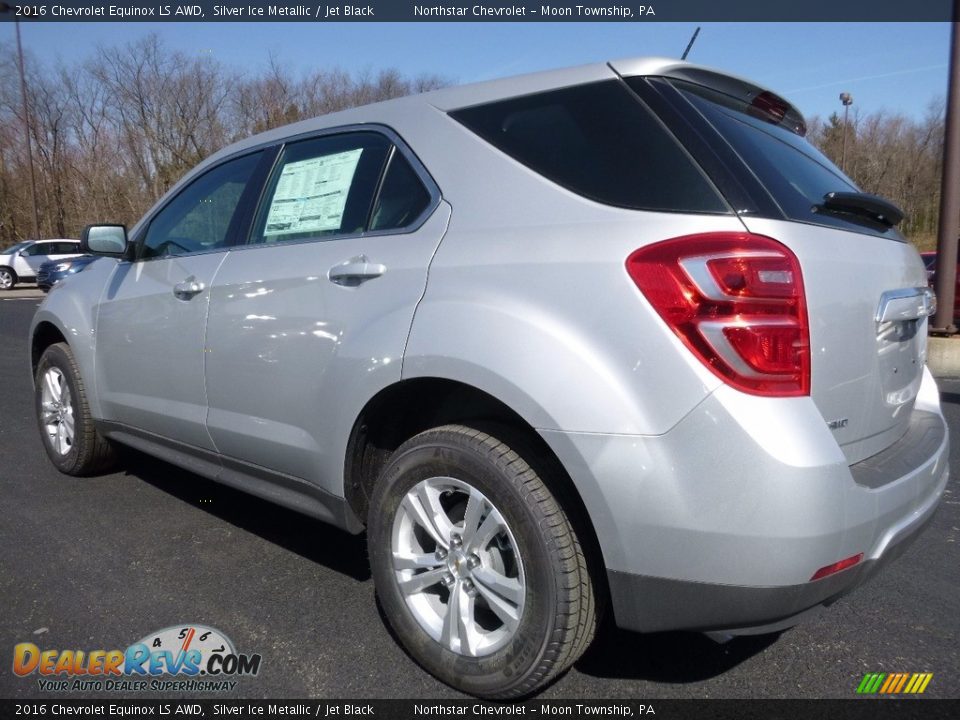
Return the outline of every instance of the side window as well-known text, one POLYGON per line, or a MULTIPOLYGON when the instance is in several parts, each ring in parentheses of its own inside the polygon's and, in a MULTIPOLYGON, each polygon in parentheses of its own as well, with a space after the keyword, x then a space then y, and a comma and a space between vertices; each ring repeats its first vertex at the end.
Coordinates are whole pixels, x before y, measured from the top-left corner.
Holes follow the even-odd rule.
POLYGON ((647 108, 619 81, 602 81, 460 109, 450 113, 453 118, 506 154, 546 178, 582 196, 605 204, 633 209, 722 213, 729 212, 726 204, 678 143, 647 108))
POLYGON ((259 161, 261 153, 254 153, 222 164, 205 173, 187 186, 151 220, 139 255, 139 259, 179 255, 218 249, 229 243, 228 230, 245 188, 259 161))
POLYGON ((431 198, 429 193, 416 173, 404 156, 398 151, 394 150, 371 217, 370 230, 385 230, 401 228, 416 220, 428 206, 431 198))
POLYGON ((365 230, 373 199, 391 143, 379 133, 359 132, 316 138, 291 144, 286 147, 268 185, 251 238, 252 243, 272 243, 301 240, 361 232, 365 230))
POLYGON ((33 245, 26 249, 25 255, 32 257, 50 254, 48 253, 49 243, 38 243, 33 245))

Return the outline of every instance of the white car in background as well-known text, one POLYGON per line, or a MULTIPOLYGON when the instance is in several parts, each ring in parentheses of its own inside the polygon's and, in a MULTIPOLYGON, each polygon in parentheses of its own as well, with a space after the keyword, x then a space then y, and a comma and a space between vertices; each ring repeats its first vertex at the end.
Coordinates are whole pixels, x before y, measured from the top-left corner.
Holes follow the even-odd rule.
POLYGON ((22 242, 0 252, 0 290, 10 290, 19 282, 34 282, 41 264, 51 260, 61 260, 81 255, 79 240, 71 239, 49 239, 45 240, 29 241, 22 242))

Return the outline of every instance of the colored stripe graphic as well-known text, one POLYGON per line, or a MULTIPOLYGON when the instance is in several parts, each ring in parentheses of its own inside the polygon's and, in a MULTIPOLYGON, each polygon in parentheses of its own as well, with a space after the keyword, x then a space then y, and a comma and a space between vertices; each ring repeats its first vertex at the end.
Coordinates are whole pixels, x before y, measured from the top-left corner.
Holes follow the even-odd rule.
POLYGON ((900 679, 895 688, 890 691, 894 693, 899 693, 902 689, 908 679, 908 673, 902 673, 900 679))
POLYGON ((859 694, 923 694, 933 677, 933 673, 866 673, 855 691, 859 694))

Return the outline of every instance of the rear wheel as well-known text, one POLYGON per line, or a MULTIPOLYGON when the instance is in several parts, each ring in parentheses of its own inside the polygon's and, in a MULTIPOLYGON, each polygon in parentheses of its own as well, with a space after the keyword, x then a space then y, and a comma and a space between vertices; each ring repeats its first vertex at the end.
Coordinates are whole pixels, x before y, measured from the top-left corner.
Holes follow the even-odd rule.
POLYGON ((550 681, 578 658, 592 638, 596 622, 592 590, 583 552, 567 516, 540 477, 523 458, 495 437, 469 427, 449 425, 419 434, 398 448, 384 471, 371 499, 368 533, 369 551, 377 591, 387 619, 410 654, 435 676, 457 688, 478 696, 507 698, 527 695, 550 681))
POLYGON ((107 469, 115 460, 113 448, 97 431, 90 413, 84 385, 71 350, 65 343, 58 343, 48 347, 41 356, 35 375, 35 406, 38 423, 44 447, 53 464, 63 473, 76 476, 90 475, 107 469))
POLYGON ((16 274, 11 268, 5 267, 0 267, 0 290, 9 290, 13 288, 18 280, 16 274))

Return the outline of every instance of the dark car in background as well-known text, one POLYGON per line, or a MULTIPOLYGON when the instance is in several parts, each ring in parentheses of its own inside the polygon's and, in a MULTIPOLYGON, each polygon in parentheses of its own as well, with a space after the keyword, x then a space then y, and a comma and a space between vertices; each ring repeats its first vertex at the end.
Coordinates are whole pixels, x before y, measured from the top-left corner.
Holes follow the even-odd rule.
POLYGON ((40 267, 37 274, 37 284, 39 288, 46 292, 63 279, 68 276, 79 272, 98 258, 92 255, 83 255, 65 259, 52 260, 43 263, 40 267))
POLYGON ((25 241, 5 250, 0 251, 0 291, 11 290, 19 283, 35 281, 41 265, 49 261, 59 262, 81 254, 79 241, 72 239, 43 239, 25 241))

